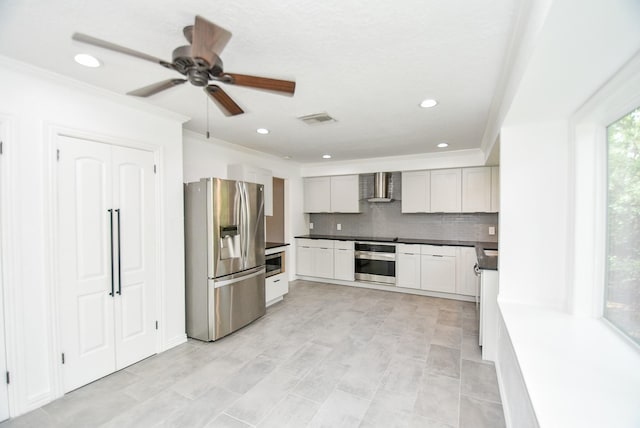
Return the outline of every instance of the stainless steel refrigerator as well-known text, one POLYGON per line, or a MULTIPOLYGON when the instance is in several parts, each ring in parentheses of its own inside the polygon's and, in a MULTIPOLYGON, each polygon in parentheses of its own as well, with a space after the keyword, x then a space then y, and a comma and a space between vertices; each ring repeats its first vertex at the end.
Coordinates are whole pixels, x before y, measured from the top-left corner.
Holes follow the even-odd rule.
POLYGON ((185 184, 185 255, 186 285, 186 326, 187 336, 206 341, 213 341, 225 336, 246 325, 265 314, 265 250, 263 185, 215 178, 204 178, 199 181, 185 184))

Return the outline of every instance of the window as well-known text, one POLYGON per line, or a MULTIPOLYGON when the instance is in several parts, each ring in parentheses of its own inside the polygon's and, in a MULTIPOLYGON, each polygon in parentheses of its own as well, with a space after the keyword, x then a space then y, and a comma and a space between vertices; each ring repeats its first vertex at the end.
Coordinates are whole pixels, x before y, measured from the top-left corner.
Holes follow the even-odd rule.
POLYGON ((640 344, 640 107, 607 126, 607 239, 606 278, 603 316, 638 344, 640 344))

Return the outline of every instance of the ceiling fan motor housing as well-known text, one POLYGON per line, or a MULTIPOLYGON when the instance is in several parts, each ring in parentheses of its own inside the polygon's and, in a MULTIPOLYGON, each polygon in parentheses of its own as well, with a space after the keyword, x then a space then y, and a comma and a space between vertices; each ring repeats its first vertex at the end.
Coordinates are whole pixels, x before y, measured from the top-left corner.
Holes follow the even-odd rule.
POLYGON ((176 71, 186 76, 191 83, 196 86, 207 86, 210 76, 217 76, 221 74, 223 69, 222 60, 216 55, 214 56, 215 62, 212 66, 204 59, 192 57, 192 50, 190 44, 176 48, 172 53, 173 63, 176 71))

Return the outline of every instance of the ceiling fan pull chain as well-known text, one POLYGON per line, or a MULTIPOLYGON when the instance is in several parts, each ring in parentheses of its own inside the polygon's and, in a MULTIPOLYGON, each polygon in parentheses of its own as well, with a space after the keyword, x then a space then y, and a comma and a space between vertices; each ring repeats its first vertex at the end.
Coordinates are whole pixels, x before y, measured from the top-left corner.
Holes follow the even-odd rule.
POLYGON ((209 139, 210 137, 209 118, 209 100, 205 98, 206 104, 206 138, 209 139))

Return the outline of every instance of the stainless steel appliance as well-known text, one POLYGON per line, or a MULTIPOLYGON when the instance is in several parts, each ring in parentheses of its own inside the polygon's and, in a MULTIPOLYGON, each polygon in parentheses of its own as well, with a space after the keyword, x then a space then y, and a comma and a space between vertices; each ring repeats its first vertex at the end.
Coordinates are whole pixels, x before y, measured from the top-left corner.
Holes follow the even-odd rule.
POLYGON ((395 285, 395 276, 396 246, 393 244, 381 244, 377 243, 355 242, 355 279, 359 281, 378 283, 386 285, 395 285))
POLYGON ((265 247, 263 186, 258 184, 214 178, 204 178, 199 181, 185 184, 185 218, 186 326, 187 336, 206 341, 216 340, 233 332, 265 314, 265 247))
POLYGON ((265 256, 266 277, 270 277, 279 274, 283 272, 282 268, 284 264, 284 256, 285 252, 283 251, 270 254, 265 256))

